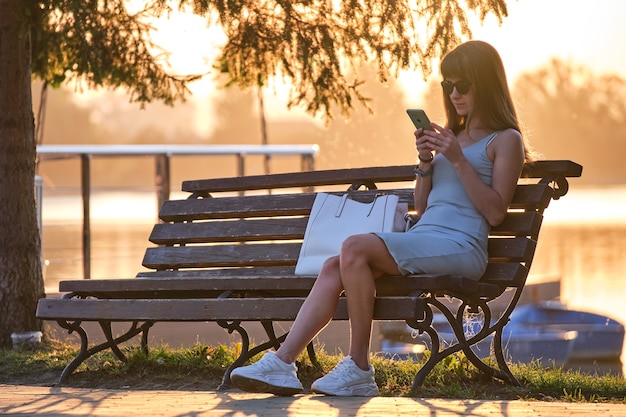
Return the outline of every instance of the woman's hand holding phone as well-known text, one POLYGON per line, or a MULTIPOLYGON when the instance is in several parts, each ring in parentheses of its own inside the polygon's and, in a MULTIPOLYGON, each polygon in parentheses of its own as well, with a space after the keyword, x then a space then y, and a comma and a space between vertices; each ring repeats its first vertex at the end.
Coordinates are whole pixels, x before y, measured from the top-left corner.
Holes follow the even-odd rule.
POLYGON ((425 131, 432 131, 431 123, 425 112, 420 109, 408 109, 407 113, 416 128, 414 134, 416 138, 416 146, 420 161, 426 162, 432 159, 432 151, 434 150, 429 142, 428 138, 425 134, 425 131))
POLYGON ((451 130, 432 122, 432 130, 424 132, 420 139, 423 140, 422 147, 417 150, 426 148, 442 154, 450 161, 456 161, 463 157, 463 153, 455 133, 451 130))
POLYGON ((416 142, 416 148, 418 153, 418 157, 421 162, 429 162, 432 158, 432 153, 434 150, 429 140, 429 136, 422 134, 424 129, 420 128, 415 132, 416 142))

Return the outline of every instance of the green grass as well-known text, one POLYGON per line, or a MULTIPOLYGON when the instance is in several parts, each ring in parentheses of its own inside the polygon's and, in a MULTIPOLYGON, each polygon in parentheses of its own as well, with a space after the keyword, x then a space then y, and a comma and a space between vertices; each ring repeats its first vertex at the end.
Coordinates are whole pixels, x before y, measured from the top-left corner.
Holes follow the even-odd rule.
MULTIPOLYGON (((419 397, 493 400, 516 399, 579 402, 603 402, 626 403, 626 381, 623 376, 586 374, 555 367, 546 369, 537 363, 512 365, 511 370, 521 383, 522 387, 513 387, 485 377, 471 365, 467 359, 461 355, 446 358, 435 367, 417 393, 419 397)), ((66 386, 77 387, 106 388, 212 390, 218 387, 225 369, 233 362, 236 356, 236 347, 197 345, 186 348, 153 347, 147 356, 137 347, 123 348, 127 358, 126 362, 119 361, 109 352, 101 352, 83 363, 67 381, 66 386)), ((63 369, 77 354, 77 346, 52 341, 30 349, 0 349, 0 383, 51 385, 57 380, 63 369)), ((395 360, 374 356, 371 361, 376 370, 376 378, 382 396, 410 396, 411 381, 423 362, 395 360)), ((306 388, 323 373, 312 366, 307 357, 303 355, 298 360, 299 376, 306 388)), ((328 371, 340 360, 340 356, 326 354, 322 350, 317 357, 324 371, 328 371)))

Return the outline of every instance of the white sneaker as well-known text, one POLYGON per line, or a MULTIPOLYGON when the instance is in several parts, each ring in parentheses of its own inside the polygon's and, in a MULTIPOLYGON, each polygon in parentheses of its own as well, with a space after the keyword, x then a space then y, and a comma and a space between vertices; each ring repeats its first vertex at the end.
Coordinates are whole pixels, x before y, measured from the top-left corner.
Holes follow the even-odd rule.
POLYGON ((370 397, 377 396, 379 391, 374 378, 374 369, 370 364, 370 369, 365 371, 357 366, 350 356, 348 356, 338 363, 337 366, 326 375, 314 381, 311 386, 311 390, 316 393, 320 393, 337 396, 359 396, 370 397))
POLYGON ((249 392, 261 392, 284 396, 293 395, 302 392, 303 387, 297 376, 296 372, 297 368, 295 363, 287 364, 277 357, 273 351, 269 351, 257 362, 251 365, 235 368, 231 373, 231 382, 239 389, 249 392))

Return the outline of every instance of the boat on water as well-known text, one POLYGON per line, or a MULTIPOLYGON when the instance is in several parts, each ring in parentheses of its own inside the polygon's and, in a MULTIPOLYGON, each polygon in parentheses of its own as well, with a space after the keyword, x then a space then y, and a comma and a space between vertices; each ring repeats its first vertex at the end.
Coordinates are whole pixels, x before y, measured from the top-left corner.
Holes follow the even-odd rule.
POLYGON ((513 363, 522 363, 539 362, 543 367, 554 366, 561 367, 567 363, 573 350, 578 333, 572 330, 546 329, 527 327, 510 323, 503 329, 503 351, 506 359, 513 363))
POLYGON ((573 361, 606 361, 619 360, 622 353, 625 334, 624 326, 619 322, 607 316, 568 308, 563 303, 554 301, 528 304, 518 306, 511 315, 511 324, 522 326, 534 329, 576 331, 577 335, 569 359, 573 361))
MULTIPOLYGON (((544 366, 563 366, 569 361, 604 361, 619 360, 624 342, 624 326, 611 318, 597 314, 575 310, 569 310, 563 303, 543 302, 517 306, 511 316, 511 320, 505 327, 503 333, 503 351, 507 360, 513 363, 529 363, 536 360, 544 366)), ((381 347, 382 353, 414 358, 419 357, 425 349, 430 349, 430 337, 426 334, 416 335, 414 329, 405 326, 403 335, 399 335, 397 327, 393 332, 383 332, 381 347)), ((454 344, 458 341, 443 314, 434 314, 433 325, 445 346, 454 344)), ((479 358, 488 358, 491 354, 493 335, 471 347, 473 351, 479 358)), ((473 321, 465 324, 464 331, 467 337, 478 331, 482 326, 481 321, 473 321)))

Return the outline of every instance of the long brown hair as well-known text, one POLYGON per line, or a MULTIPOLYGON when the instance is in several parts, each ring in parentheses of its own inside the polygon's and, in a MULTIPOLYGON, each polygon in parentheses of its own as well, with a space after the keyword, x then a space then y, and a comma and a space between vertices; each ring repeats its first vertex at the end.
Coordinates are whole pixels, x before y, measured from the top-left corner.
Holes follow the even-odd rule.
MULTIPOLYGON (((453 78, 467 80, 471 83, 474 93, 474 103, 473 110, 466 116, 460 116, 453 106, 449 95, 443 93, 447 120, 447 127, 457 133, 464 129, 469 129, 469 123, 474 113, 478 111, 482 121, 488 128, 496 130, 514 129, 522 133, 508 85, 503 63, 496 49, 486 42, 473 40, 459 45, 444 57, 439 68, 444 79, 453 78)), ((524 140, 525 153, 527 161, 532 159, 530 148, 524 140)))

